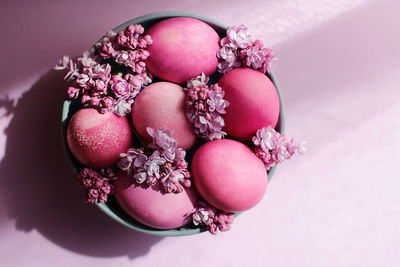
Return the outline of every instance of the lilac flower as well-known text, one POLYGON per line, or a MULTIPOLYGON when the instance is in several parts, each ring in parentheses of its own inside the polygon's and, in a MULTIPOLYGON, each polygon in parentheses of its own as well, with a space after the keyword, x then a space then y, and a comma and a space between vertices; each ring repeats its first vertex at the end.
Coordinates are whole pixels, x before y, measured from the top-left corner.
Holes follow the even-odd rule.
POLYGON ((252 42, 250 34, 248 30, 248 27, 244 25, 241 25, 237 27, 235 26, 228 28, 227 32, 227 36, 231 42, 235 45, 240 48, 245 48, 252 44, 252 42))
POLYGON ((69 80, 73 79, 73 78, 78 76, 79 74, 76 63, 74 63, 70 58, 69 65, 69 70, 68 72, 64 77, 65 80, 69 80))
POLYGON ((120 160, 117 164, 120 169, 128 172, 128 174, 133 170, 137 168, 143 168, 144 165, 147 160, 147 156, 145 155, 144 154, 142 150, 133 148, 129 148, 127 152, 128 153, 121 153, 120 155, 121 159, 120 160))
POLYGON ((77 78, 77 83, 82 87, 86 87, 86 85, 90 80, 91 78, 86 74, 79 74, 77 78))
POLYGON ((106 177, 97 171, 89 168, 84 168, 78 173, 77 177, 81 187, 85 190, 86 194, 86 202, 91 203, 95 203, 96 201, 99 203, 103 203, 107 201, 108 195, 112 194, 115 188, 110 184, 111 178, 106 177))
POLYGON ((149 145, 149 147, 154 148, 158 148, 162 149, 161 155, 167 160, 171 162, 173 162, 173 161, 175 157, 175 152, 177 148, 177 143, 175 139, 171 137, 171 135, 170 131, 162 129, 155 130, 150 127, 147 127, 146 130, 148 134, 152 137, 152 141, 149 145))
POLYGON ((155 150, 145 163, 144 166, 144 167, 146 170, 148 176, 150 177, 154 177, 158 179, 160 178, 160 165, 162 165, 167 162, 166 161, 162 156, 161 158, 161 154, 159 150, 155 150))
POLYGON ((208 78, 204 73, 200 73, 202 74, 188 81, 187 84, 186 88, 189 89, 196 88, 204 86, 206 86, 209 80, 209 76, 208 78))
POLYGON ((195 133, 206 140, 222 139, 226 133, 221 130, 225 125, 224 121, 221 115, 226 113, 225 108, 229 106, 229 102, 227 100, 223 99, 224 95, 223 89, 216 84, 209 87, 203 82, 208 80, 203 74, 193 79, 188 82, 188 86, 192 88, 186 88, 187 93, 186 102, 186 116, 191 124, 194 126, 195 133))
POLYGON ((258 44, 250 47, 244 50, 243 51, 243 60, 245 65, 249 67, 251 67, 264 73, 267 71, 269 72, 271 68, 272 62, 274 58, 274 56, 271 49, 266 48, 262 48, 262 42, 261 45, 258 44))
POLYGON ((217 209, 209 204, 201 201, 199 201, 196 208, 192 213, 192 221, 194 225, 199 226, 206 226, 208 231, 213 235, 217 234, 218 230, 223 231, 221 232, 227 231, 231 229, 231 225, 234 221, 233 213, 228 213, 217 209))
POLYGON ((95 91, 103 93, 106 93, 107 89, 107 85, 106 84, 103 80, 99 79, 96 79, 94 83, 94 87, 95 91))
POLYGON ((215 213, 210 210, 203 207, 200 208, 196 209, 192 215, 193 224, 196 226, 200 224, 207 225, 208 225, 212 224, 213 218, 215 213))
POLYGON ((146 170, 144 169, 138 169, 134 175, 135 176, 133 176, 135 180, 138 184, 142 184, 143 183, 147 180, 148 184, 151 184, 152 182, 152 181, 151 177, 148 176, 146 170))
POLYGON ((85 51, 82 56, 83 57, 79 57, 77 60, 82 66, 88 68, 92 68, 98 65, 98 63, 97 61, 93 59, 93 53, 89 51, 85 51))
POLYGON ((56 70, 62 70, 67 69, 70 62, 70 59, 68 55, 64 55, 62 59, 60 59, 57 65, 55 65, 53 69, 56 70))
POLYGON ((119 98, 119 99, 115 101, 115 103, 112 107, 112 109, 113 113, 121 117, 131 113, 131 108, 134 101, 133 99, 129 99, 127 100, 123 98, 119 98))
POLYGON ((67 92, 68 98, 75 99, 79 96, 80 89, 73 87, 68 87, 67 92))
POLYGON ((218 87, 220 89, 218 90, 211 90, 208 97, 207 102, 208 106, 208 110, 211 112, 215 112, 215 111, 220 114, 226 114, 225 108, 229 106, 229 102, 228 101, 223 99, 224 95, 224 93, 221 88, 217 85, 214 85, 214 88, 218 87))
POLYGON ((118 75, 113 75, 112 77, 113 81, 111 87, 111 89, 116 97, 120 98, 121 97, 129 97, 131 94, 133 90, 133 86, 125 80, 123 79, 118 75))
POLYGON ((221 47, 217 53, 218 61, 219 59, 218 68, 219 73, 226 73, 232 69, 243 65, 260 71, 264 73, 271 70, 272 64, 274 57, 272 50, 264 47, 263 43, 259 40, 252 41, 247 26, 241 25, 238 27, 230 27, 227 31, 227 37, 221 39, 220 43, 221 47))
POLYGON ((183 191, 183 187, 190 187, 191 183, 187 178, 189 178, 188 171, 184 169, 177 169, 163 175, 161 179, 161 183, 163 190, 167 193, 179 193, 183 191))
POLYGON ((305 152, 305 148, 304 143, 298 145, 294 143, 293 139, 288 140, 286 136, 275 131, 271 126, 267 126, 257 131, 256 136, 253 137, 252 140, 255 146, 255 152, 258 157, 263 160, 267 170, 273 167, 276 163, 280 163, 292 157, 295 153, 302 154, 305 152))
POLYGON ((104 59, 106 59, 112 57, 115 51, 113 43, 108 37, 104 37, 102 43, 95 44, 99 52, 100 56, 104 59))
POLYGON ((115 57, 115 61, 118 63, 128 66, 132 66, 132 63, 131 58, 128 52, 129 51, 121 50, 123 51, 118 51, 115 57))
POLYGON ((236 67, 240 67, 241 65, 237 51, 237 46, 232 43, 226 43, 229 42, 227 38, 223 38, 221 41, 222 47, 218 50, 217 54, 218 60, 219 58, 218 71, 221 73, 226 73, 231 70, 231 69, 236 67))

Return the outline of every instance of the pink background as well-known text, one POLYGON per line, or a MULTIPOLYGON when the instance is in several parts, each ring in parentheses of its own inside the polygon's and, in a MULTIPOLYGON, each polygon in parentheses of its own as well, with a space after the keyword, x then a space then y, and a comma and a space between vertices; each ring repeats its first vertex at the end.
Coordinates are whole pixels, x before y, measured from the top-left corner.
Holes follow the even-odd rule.
POLYGON ((148 0, 144 1, 85 1, 2 1, 0 5, 1 42, 0 101, 0 266, 291 266, 400 266, 400 33, 399 2, 386 0, 345 0, 217 1, 167 1, 148 0), (238 217, 231 231, 214 236, 207 234, 177 238, 164 238, 145 235, 119 225, 95 208, 81 203, 81 194, 63 156, 59 130, 61 105, 65 92, 62 74, 51 71, 51 67, 65 53, 77 57, 108 30, 132 18, 157 11, 188 11, 206 15, 230 25, 247 24, 254 34, 274 50, 278 58, 275 73, 283 91, 287 113, 287 133, 300 141, 309 141, 307 154, 280 165, 263 200, 257 207, 238 217))

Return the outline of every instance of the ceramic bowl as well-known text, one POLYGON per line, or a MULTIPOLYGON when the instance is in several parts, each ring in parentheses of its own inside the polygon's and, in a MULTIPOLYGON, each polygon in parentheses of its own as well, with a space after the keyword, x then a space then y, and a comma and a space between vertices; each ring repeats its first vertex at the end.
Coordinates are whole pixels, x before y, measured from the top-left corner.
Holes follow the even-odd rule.
MULTIPOLYGON (((161 236, 181 236, 197 234, 205 231, 205 229, 191 226, 185 226, 177 229, 161 230, 151 228, 137 222, 123 211, 118 204, 113 196, 110 196, 107 203, 96 203, 96 206, 106 214, 118 222, 132 229, 149 234, 161 236)), ((226 34, 226 30, 228 26, 207 17, 195 14, 183 12, 162 12, 160 13, 155 13, 133 19, 113 29, 113 31, 118 32, 131 24, 140 24, 146 29, 158 22, 167 19, 175 17, 192 17, 203 21, 212 27, 220 36, 222 39, 226 34)), ((70 166, 75 176, 82 167, 82 166, 72 155, 68 147, 66 140, 66 134, 68 123, 73 114, 83 106, 79 101, 75 100, 66 99, 63 104, 62 117, 62 137, 65 153, 70 166)), ((280 102, 280 113, 276 129, 276 130, 284 134, 285 128, 285 120, 284 105, 279 86, 272 72, 266 76, 268 76, 274 84, 278 93, 280 102)), ((277 165, 268 171, 268 176, 270 180, 277 167, 277 165)))

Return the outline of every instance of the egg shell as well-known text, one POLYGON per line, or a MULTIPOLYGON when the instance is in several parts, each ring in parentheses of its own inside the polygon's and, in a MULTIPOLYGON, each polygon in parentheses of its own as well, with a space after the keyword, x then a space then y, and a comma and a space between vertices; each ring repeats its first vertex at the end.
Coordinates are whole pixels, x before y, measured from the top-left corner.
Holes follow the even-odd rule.
POLYGON ((157 186, 154 186, 145 188, 134 183, 134 179, 131 175, 121 174, 114 183, 115 187, 115 191, 114 195, 121 208, 129 215, 137 221, 147 226, 158 229, 171 229, 180 227, 186 225, 191 219, 191 213, 194 209, 194 205, 200 197, 193 187, 188 188, 182 192, 177 194, 173 193, 162 193, 157 186))
POLYGON ((67 143, 70 150, 74 157, 80 162, 88 167, 97 168, 105 168, 112 167, 119 159, 119 154, 127 151, 132 142, 132 135, 129 122, 126 117, 119 117, 113 113, 109 112, 102 114, 96 110, 91 108, 80 109, 80 110, 73 115, 68 125, 67 132, 67 143))
POLYGON ((180 147, 186 150, 192 147, 196 141, 196 136, 190 123, 187 119, 185 113, 185 94, 183 88, 176 84, 167 82, 157 82, 148 86, 137 96, 133 105, 132 114, 132 120, 134 127, 143 140, 148 143, 151 142, 151 138, 147 133, 146 128, 149 127, 156 129, 162 128, 171 132, 171 136, 177 140, 178 147, 180 147))
POLYGON ((207 142, 196 151, 191 165, 194 183, 201 196, 212 205, 219 209, 229 212, 240 212, 254 207, 262 198, 266 191, 268 179, 267 173, 263 162, 245 145, 237 141, 225 139, 207 142))
POLYGON ((200 75, 203 71, 206 75, 210 75, 216 70, 218 63, 216 54, 219 49, 219 43, 220 39, 216 31, 207 24, 197 19, 185 17, 178 17, 161 21, 150 28, 146 33, 151 36, 153 43, 147 49, 151 55, 146 61, 148 71, 161 79, 177 83, 185 83, 190 79, 200 75))
POLYGON ((280 108, 279 97, 274 85, 266 75, 253 69, 247 68, 237 68, 230 71, 221 77, 218 83, 225 92, 225 99, 231 104, 227 108, 227 113, 223 116, 225 123, 224 131, 232 138, 241 141, 249 141, 255 135, 257 130, 267 126, 275 127, 279 118, 280 108))

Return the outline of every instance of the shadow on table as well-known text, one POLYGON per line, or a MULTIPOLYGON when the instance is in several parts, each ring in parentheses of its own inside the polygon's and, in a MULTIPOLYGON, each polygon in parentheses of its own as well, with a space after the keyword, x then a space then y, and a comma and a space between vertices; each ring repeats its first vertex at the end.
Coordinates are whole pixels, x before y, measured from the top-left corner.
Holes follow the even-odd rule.
POLYGON ((0 164, 0 195, 7 210, 9 217, 16 220, 15 224, 18 230, 29 232, 34 229, 51 241, 64 248, 82 254, 99 257, 110 257, 127 255, 131 259, 148 253, 150 247, 163 238, 152 236, 133 231, 115 222, 95 207, 83 203, 83 196, 72 173, 69 168, 64 155, 60 134, 61 124, 61 110, 66 88, 66 84, 62 81, 63 73, 50 71, 44 75, 20 98, 15 108, 9 99, 0 100, 0 107, 7 109, 8 114, 14 115, 6 131, 7 138, 5 155, 0 164))

